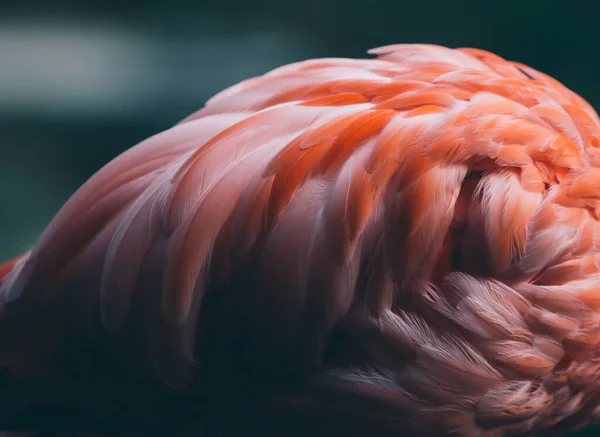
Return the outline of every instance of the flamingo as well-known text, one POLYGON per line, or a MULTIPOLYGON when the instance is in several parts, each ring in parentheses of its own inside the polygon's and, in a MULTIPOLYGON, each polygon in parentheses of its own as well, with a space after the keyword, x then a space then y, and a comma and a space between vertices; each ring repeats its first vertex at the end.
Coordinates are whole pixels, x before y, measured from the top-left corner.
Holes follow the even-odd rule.
POLYGON ((370 59, 316 59, 286 65, 222 91, 186 119, 121 154, 84 183, 62 207, 30 251, 0 266, 0 428, 14 431, 53 432, 59 435, 300 436, 438 437, 556 436, 594 424, 600 414, 600 118, 585 100, 548 75, 482 50, 402 43, 372 50, 370 59))

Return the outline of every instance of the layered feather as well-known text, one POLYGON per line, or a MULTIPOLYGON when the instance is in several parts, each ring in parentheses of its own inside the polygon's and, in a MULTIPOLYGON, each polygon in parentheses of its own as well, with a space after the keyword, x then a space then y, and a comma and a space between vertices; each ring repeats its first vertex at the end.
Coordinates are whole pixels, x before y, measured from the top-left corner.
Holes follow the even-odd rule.
MULTIPOLYGON (((370 435, 528 435, 548 429, 563 431, 596 419, 599 413, 600 271, 600 120, 589 104, 552 78, 530 68, 477 49, 451 49, 428 45, 396 45, 374 50, 377 60, 323 59, 292 64, 241 83, 213 97, 205 107, 172 128, 136 146, 107 165, 80 188, 53 219, 29 255, 0 267, 0 363, 15 375, 51 377, 71 365, 61 353, 85 345, 141 380, 157 380, 196 399, 201 413, 214 408, 209 400, 225 385, 229 402, 242 402, 248 395, 229 386, 256 376, 261 381, 251 391, 265 411, 285 411, 285 417, 307 417, 285 436, 317 426, 324 411, 347 436, 367 428, 370 435), (333 418, 340 410, 356 413, 347 425, 333 418)), ((254 424, 264 432, 270 423, 259 414, 254 424)))

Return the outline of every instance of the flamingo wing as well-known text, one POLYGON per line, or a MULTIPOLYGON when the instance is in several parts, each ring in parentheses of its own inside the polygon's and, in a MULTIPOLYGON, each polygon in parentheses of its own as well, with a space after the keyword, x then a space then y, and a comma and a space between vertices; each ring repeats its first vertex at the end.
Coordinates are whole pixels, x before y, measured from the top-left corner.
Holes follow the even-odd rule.
POLYGON ((184 121, 132 148, 104 167, 78 190, 49 225, 29 255, 0 269, 0 364, 25 380, 59 372, 76 367, 92 369, 82 350, 143 380, 156 380, 172 389, 188 389, 199 381, 222 389, 237 371, 269 381, 308 378, 307 387, 286 398, 290 408, 361 409, 391 433, 400 425, 430 436, 445 431, 471 436, 475 430, 512 427, 523 432, 558 424, 590 405, 590 392, 599 389, 587 358, 598 342, 597 256, 600 173, 597 169, 600 120, 585 100, 542 73, 483 51, 423 45, 397 45, 374 50, 377 60, 321 59, 288 65, 223 91, 184 121), (561 380, 568 369, 593 385, 570 385, 561 380))

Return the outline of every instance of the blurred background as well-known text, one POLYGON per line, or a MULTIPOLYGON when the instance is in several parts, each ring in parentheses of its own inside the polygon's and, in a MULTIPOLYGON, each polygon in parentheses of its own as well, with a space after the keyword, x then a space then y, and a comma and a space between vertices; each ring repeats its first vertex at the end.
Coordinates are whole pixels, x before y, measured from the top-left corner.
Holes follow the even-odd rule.
MULTIPOLYGON (((12 4, 0 0, 0 191, 0 261, 26 250, 73 191, 107 161, 146 137, 167 128, 198 108, 216 92, 245 78, 258 75, 284 63, 322 56, 362 57, 369 48, 399 42, 426 42, 452 46, 472 46, 487 49, 513 60, 519 60, 558 78, 598 107, 600 101, 598 20, 600 16, 600 1, 516 0, 493 1, 472 0, 423 0, 411 2, 399 0, 311 0, 293 1, 271 0, 160 0, 20 0, 12 4)), ((596 435, 598 429, 577 435, 596 435)))

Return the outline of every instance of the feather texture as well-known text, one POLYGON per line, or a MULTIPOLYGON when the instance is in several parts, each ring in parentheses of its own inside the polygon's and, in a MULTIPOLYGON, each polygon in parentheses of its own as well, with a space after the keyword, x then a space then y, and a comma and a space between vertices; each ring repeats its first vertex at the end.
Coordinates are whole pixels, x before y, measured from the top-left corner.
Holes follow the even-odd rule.
MULTIPOLYGON (((141 427, 185 423, 185 410, 208 428, 222 413, 248 421, 245 435, 289 435, 462 436, 541 435, 546 432, 559 433, 591 423, 600 416, 600 151, 600 120, 589 103, 550 77, 482 50, 445 48, 431 45, 394 45, 371 51, 378 59, 318 59, 288 65, 231 87, 209 100, 206 106, 167 131, 146 140, 109 163, 80 188, 53 219, 30 253, 0 267, 0 363, 10 375, 41 389, 41 401, 94 416, 124 417, 141 427), (63 393, 47 381, 68 381, 63 393), (94 372, 104 383, 82 383, 94 372)), ((8 388, 0 398, 0 413, 10 401, 8 388)))

